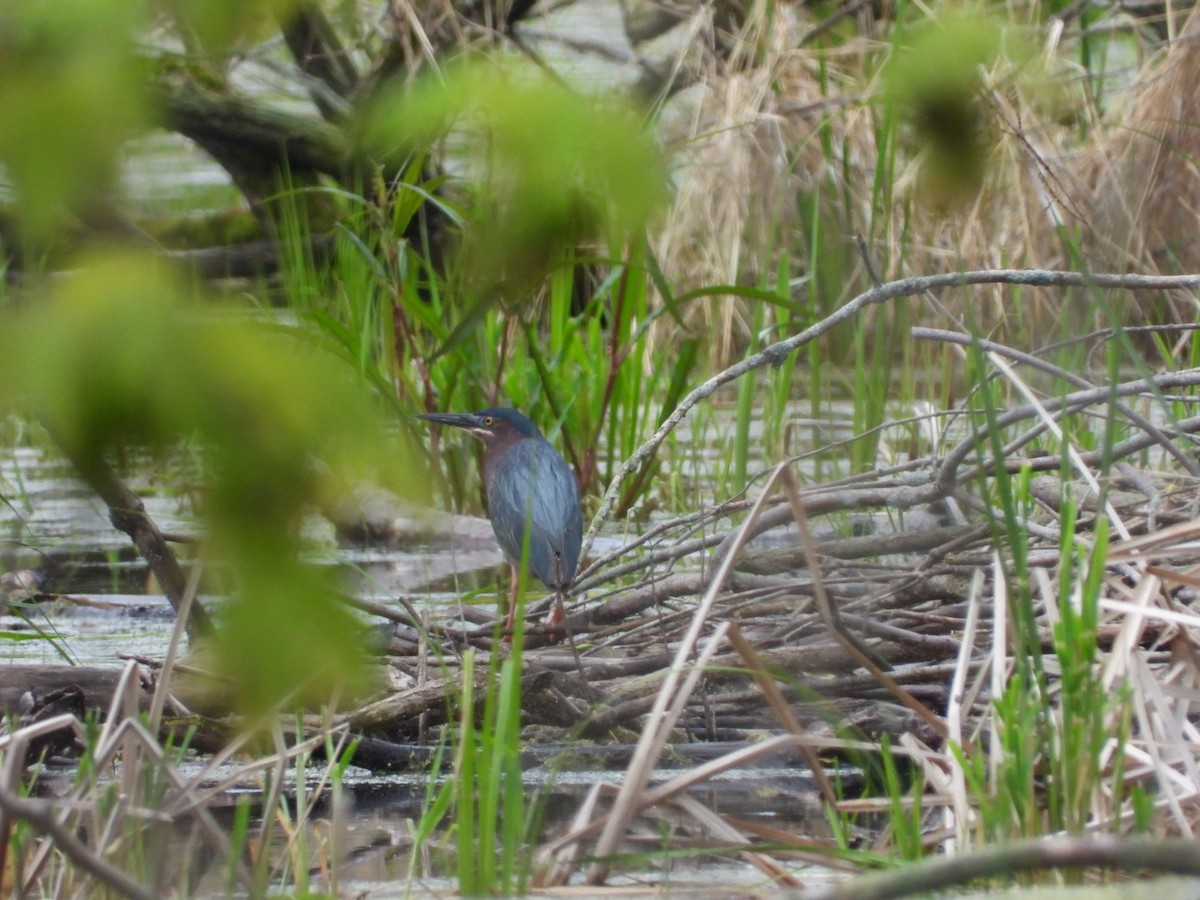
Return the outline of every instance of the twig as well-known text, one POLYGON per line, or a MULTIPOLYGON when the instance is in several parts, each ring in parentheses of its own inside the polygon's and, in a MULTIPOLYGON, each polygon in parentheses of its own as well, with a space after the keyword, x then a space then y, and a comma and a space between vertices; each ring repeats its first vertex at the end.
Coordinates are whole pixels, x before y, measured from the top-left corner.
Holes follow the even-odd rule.
MULTIPOLYGON (((686 698, 697 678, 702 664, 700 660, 689 668, 689 662, 703 627, 725 580, 731 571, 740 541, 734 551, 725 559, 715 575, 708 591, 696 609, 689 629, 680 643, 672 666, 658 694, 647 725, 638 743, 639 754, 629 767, 609 819, 596 845, 595 855, 601 858, 593 864, 587 874, 588 884, 601 884, 606 879, 609 867, 604 857, 611 855, 634 810, 637 796, 643 792, 655 762, 679 713, 679 698, 686 698), (690 672, 681 686, 680 681, 685 671, 690 672)), ((786 469, 782 466, 777 468, 741 529, 743 535, 747 533, 779 476, 786 469)), ((724 629, 719 627, 706 649, 713 652, 724 629)))
POLYGON ((689 795, 681 794, 672 800, 671 804, 697 821, 705 831, 715 839, 731 845, 746 847, 738 854, 753 865, 776 885, 794 887, 799 887, 802 883, 788 869, 771 857, 753 850, 751 841, 724 818, 711 810, 689 795))
MULTIPOLYGON (((1098 403, 1102 403, 1113 397, 1121 397, 1179 387, 1192 387, 1200 385, 1200 370, 1187 370, 1179 372, 1170 372, 1109 386, 1080 391, 1047 401, 1043 405, 1047 411, 1062 413, 1079 410, 1098 403)), ((950 451, 942 462, 937 478, 938 490, 947 496, 955 485, 973 478, 977 470, 970 470, 962 475, 957 469, 976 448, 976 436, 971 435, 950 451)), ((997 428, 1007 427, 1021 420, 1035 417, 1039 412, 1029 405, 1022 405, 997 416, 995 424, 997 428)), ((1117 448, 1134 446, 1143 447, 1153 445, 1156 441, 1144 435, 1116 444, 1107 457, 1117 459, 1117 448)), ((1176 423, 1170 430, 1184 432, 1200 427, 1200 421, 1193 418, 1176 423)), ((1059 460, 1053 459, 1053 468, 1059 468, 1059 460)), ((991 466, 991 462, 984 462, 981 467, 991 466)), ((1082 457, 1086 462, 1088 455, 1083 453, 1082 457)))
POLYGON ((158 674, 147 722, 149 731, 153 734, 159 733, 163 709, 169 695, 169 684, 174 671, 180 643, 184 632, 182 624, 188 617, 197 592, 204 567, 198 563, 189 578, 182 604, 161 669, 158 674))
POLYGON ((981 878, 1007 878, 1018 872, 1046 869, 1098 867, 1126 871, 1147 870, 1193 876, 1200 875, 1200 847, 1193 840, 1125 839, 1110 836, 1072 837, 1060 836, 1022 842, 958 856, 917 863, 884 873, 860 877, 847 884, 790 894, 802 900, 884 900, 944 890, 981 878))
POLYGON ((78 867, 122 895, 139 900, 155 900, 157 894, 145 889, 124 872, 110 865, 90 850, 71 830, 60 824, 52 811, 56 808, 47 801, 19 797, 8 789, 0 789, 0 808, 9 816, 27 821, 36 829, 42 831, 52 839, 54 846, 78 867))
POLYGON ((585 557, 599 529, 612 513, 624 481, 655 453, 664 440, 699 402, 711 396, 721 387, 754 370, 783 363, 787 356, 873 305, 934 290, 984 284, 1006 284, 1036 287, 1077 287, 1133 290, 1200 289, 1200 275, 1154 276, 1082 273, 1078 272, 1033 269, 1029 270, 980 270, 904 279, 873 288, 855 297, 830 315, 794 336, 770 345, 761 351, 722 371, 687 394, 657 430, 623 463, 610 484, 584 538, 581 558, 585 557))
MULTIPOLYGON (((758 687, 785 728, 794 735, 802 735, 804 730, 783 695, 776 681, 768 672, 757 652, 735 624, 729 631, 729 642, 743 659, 758 687)), ((825 801, 832 807, 838 800, 837 792, 825 773, 819 757, 809 746, 801 744, 799 749, 814 778, 825 801)))
MULTIPOLYGON (((58 443, 81 476, 107 505, 112 525, 129 536, 150 568, 176 614, 180 615, 187 589, 187 581, 183 571, 156 524, 146 511, 143 503, 120 479, 112 468, 102 459, 83 460, 70 447, 68 442, 58 439, 58 443)), ((198 601, 194 601, 185 621, 188 637, 192 640, 213 632, 212 621, 198 601)))
POLYGON ((860 665, 867 669, 892 696, 915 713, 928 725, 944 738, 948 733, 945 721, 921 703, 882 670, 888 665, 841 624, 837 608, 830 603, 816 561, 815 543, 812 538, 804 502, 791 472, 788 468, 783 474, 783 483, 805 552, 809 559, 815 597, 822 620, 838 642, 860 665))
MULTIPOLYGON (((977 346, 986 351, 1009 358, 1068 382, 1078 388, 1086 390, 1095 389, 1096 385, 1077 375, 1045 361, 1034 355, 1022 352, 998 343, 966 334, 931 328, 915 327, 909 331, 913 338, 977 346)), ((1191 475, 1200 478, 1200 467, 1152 423, 1123 403, 1117 402, 1115 406, 1129 421, 1150 435, 1191 475)))

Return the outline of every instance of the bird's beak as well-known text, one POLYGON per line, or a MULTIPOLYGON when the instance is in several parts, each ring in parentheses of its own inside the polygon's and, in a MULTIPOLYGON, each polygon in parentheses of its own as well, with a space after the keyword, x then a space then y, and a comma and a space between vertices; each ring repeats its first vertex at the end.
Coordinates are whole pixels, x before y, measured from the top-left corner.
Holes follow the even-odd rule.
POLYGON ((477 435, 486 434, 487 430, 481 417, 474 414, 464 413, 429 413, 427 414, 419 414, 417 418, 436 423, 465 429, 477 435))

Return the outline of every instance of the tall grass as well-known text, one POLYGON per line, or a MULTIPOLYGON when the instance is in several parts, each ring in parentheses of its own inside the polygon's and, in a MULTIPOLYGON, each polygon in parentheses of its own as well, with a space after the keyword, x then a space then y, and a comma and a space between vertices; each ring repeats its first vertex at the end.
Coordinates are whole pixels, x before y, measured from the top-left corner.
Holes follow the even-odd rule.
MULTIPOLYGON (((422 409, 472 409, 505 402, 522 408, 561 446, 588 491, 600 486, 708 371, 832 309, 870 280, 851 238, 861 233, 882 277, 938 268, 1064 260, 1081 269, 1093 250, 1071 226, 1041 220, 1042 201, 1024 222, 1008 212, 1012 196, 1028 198, 1023 135, 1000 127, 992 168, 969 202, 936 209, 914 188, 919 154, 900 107, 858 100, 835 106, 852 89, 867 94, 883 60, 902 53, 928 9, 896 4, 883 42, 845 32, 800 58, 786 30, 790 9, 766 2, 743 23, 732 56, 746 63, 715 71, 689 150, 702 163, 707 143, 743 151, 757 126, 779 122, 782 152, 740 153, 736 165, 684 168, 680 178, 715 179, 673 242, 634 235, 558 249, 543 278, 511 296, 472 290, 471 272, 439 263, 424 223, 435 211, 454 231, 465 219, 453 202, 433 199, 448 184, 415 155, 396 184, 284 192, 279 199, 283 298, 314 339, 336 348, 402 423, 422 409), (327 257, 310 240, 309 203, 314 192, 334 216, 327 257), (808 118, 787 113, 807 92, 819 102, 808 118), (765 217, 757 228, 730 216, 742 206, 765 217), (774 192, 788 202, 741 202, 774 192), (752 94, 757 105, 747 112, 733 103, 752 94), (682 251, 696 233, 708 247, 682 251), (724 228, 697 225, 707 211, 724 228)), ((647 462, 626 485, 617 516, 659 500, 683 508, 707 493, 728 497, 750 485, 757 456, 754 428, 761 414, 762 448, 772 461, 784 455, 799 381, 805 383, 813 420, 828 417, 833 363, 844 364, 854 432, 849 467, 862 472, 877 466, 888 403, 916 398, 919 372, 931 362, 939 407, 949 409, 962 383, 979 458, 993 461, 975 486, 1000 550, 995 601, 999 607, 995 667, 1007 666, 987 719, 992 735, 953 748, 979 819, 959 826, 982 842, 1089 828, 1107 783, 1109 813, 1145 828, 1151 813, 1147 792, 1123 786, 1124 744, 1132 729, 1129 691, 1102 678, 1097 616, 1110 539, 1104 519, 1087 537, 1078 533, 1073 498, 1062 496, 1057 589, 1049 594, 1031 578, 1028 522, 1036 506, 1029 472, 1009 472, 999 414, 1015 397, 975 348, 962 370, 949 349, 921 357, 906 338, 914 308, 894 304, 809 347, 807 358, 746 376, 738 386, 728 431, 710 407, 693 414, 695 441, 647 462), (697 451, 707 441, 718 449, 717 476, 697 451), (1049 647, 1043 627, 1047 602, 1057 614, 1049 647), (677 470, 691 463, 693 485, 677 470)), ((459 886, 468 895, 522 891, 529 823, 519 765, 522 616, 509 651, 492 653, 479 697, 474 651, 466 652, 455 740, 446 748, 455 780, 434 791, 415 834, 424 841, 450 816, 459 886)), ((1003 326, 1032 344, 1055 329, 1069 339, 1082 323, 1119 321, 1123 312, 1090 291, 1056 298, 1017 292, 958 292, 951 315, 978 334, 1003 326)), ((275 805, 257 836, 246 805, 235 813, 228 885, 235 885, 243 849, 253 856, 252 890, 264 894, 275 878, 290 877, 304 891, 315 849, 295 839, 300 818, 275 805), (281 859, 266 852, 282 833, 288 852, 281 859)), ((893 844, 905 859, 925 853, 923 792, 929 781, 901 770, 885 740, 879 777, 891 808, 893 844)), ((1020 96, 1025 87, 998 60, 980 90, 1004 123, 1037 121, 1060 140, 1079 139, 1020 96)), ((1104 103, 1106 46, 1088 26, 1102 12, 1088 10, 1075 41, 1093 107, 1104 103)), ((446 492, 457 506, 476 502, 470 449, 446 453, 446 492)), ((1064 423, 1067 442, 1110 448, 1118 436, 1111 408, 1098 427, 1081 417, 1064 423)), ((1124 336, 1111 341, 1106 375, 1140 362, 1124 336)), ((1065 370, 1088 365, 1088 347, 1070 344, 1057 359, 1065 370)), ((1072 476, 1063 447, 1043 438, 1047 451, 1062 454, 1064 482, 1072 476)), ((1161 361, 1175 360, 1179 350, 1157 338, 1161 361)), ((833 816, 841 844, 849 845, 847 820, 833 816)), ((1182 349, 1193 363, 1200 355, 1195 336, 1182 349)))
POLYGON ((213 782, 219 764, 197 767, 188 759, 192 731, 160 741, 146 715, 138 713, 138 668, 132 663, 125 669, 106 718, 88 714, 82 721, 66 714, 14 728, 4 739, 3 815, 0 819, 5 880, 16 895, 70 897, 114 894, 144 898, 166 895, 193 896, 213 893, 265 897, 287 884, 302 892, 337 894, 342 850, 338 840, 345 824, 342 782, 354 749, 334 730, 314 738, 285 738, 281 726, 273 726, 277 755, 238 766, 228 762, 238 748, 226 750, 225 769, 213 782), (34 741, 56 731, 83 750, 72 781, 57 782, 48 790, 37 784, 40 761, 29 753, 34 741), (226 828, 211 807, 213 796, 238 783, 244 790, 257 782, 258 794, 242 791, 226 828), (322 767, 312 766, 314 750, 323 750, 327 763, 322 767), (320 802, 328 802, 328 819, 317 816, 320 802))
MULTIPOLYGON (((667 415, 695 373, 695 342, 685 342, 676 366, 650 366, 650 328, 658 317, 673 313, 673 301, 651 308, 649 285, 655 279, 663 283, 644 241, 633 241, 620 258, 597 258, 566 250, 556 262, 541 294, 516 303, 482 301, 463 309, 461 274, 438 272, 428 261, 429 247, 415 247, 405 239, 436 184, 407 184, 388 197, 392 211, 347 192, 330 191, 326 201, 340 210, 328 261, 315 259, 299 197, 281 196, 279 230, 286 249, 282 297, 323 340, 336 346, 400 417, 426 409, 471 410, 498 404, 515 406, 528 413, 561 448, 588 490, 606 482, 647 432, 667 415)), ((456 504, 470 503, 463 488, 471 483, 469 460, 450 453, 447 484, 456 504)), ((645 490, 655 465, 652 460, 631 484, 622 506, 631 507, 645 490)), ((405 171, 420 170, 418 159, 405 171)))

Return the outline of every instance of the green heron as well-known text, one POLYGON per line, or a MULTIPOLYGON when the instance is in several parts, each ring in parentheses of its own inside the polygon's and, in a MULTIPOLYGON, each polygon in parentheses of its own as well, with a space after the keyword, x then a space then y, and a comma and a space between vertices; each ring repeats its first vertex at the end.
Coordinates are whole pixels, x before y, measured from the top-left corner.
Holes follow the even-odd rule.
POLYGON ((511 631, 514 619, 518 568, 525 553, 525 536, 528 527, 528 564, 531 571, 555 594, 555 625, 562 619, 562 600, 575 576, 582 539, 582 514, 577 483, 569 465, 527 417, 512 408, 488 408, 472 414, 423 414, 420 419, 466 429, 485 443, 483 477, 489 517, 497 539, 512 570, 512 584, 506 628, 511 631))

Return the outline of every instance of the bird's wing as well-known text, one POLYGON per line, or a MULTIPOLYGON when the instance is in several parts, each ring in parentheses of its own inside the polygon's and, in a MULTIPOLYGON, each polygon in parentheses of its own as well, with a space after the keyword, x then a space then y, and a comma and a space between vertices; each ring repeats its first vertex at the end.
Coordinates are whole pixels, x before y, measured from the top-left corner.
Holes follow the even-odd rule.
POLYGON ((546 441, 526 440, 514 443, 494 470, 488 492, 489 513, 497 539, 510 563, 518 564, 521 559, 526 521, 530 527, 529 568, 549 588, 564 590, 569 586, 577 565, 582 533, 577 485, 569 466, 546 441))
POLYGON ((582 521, 578 485, 573 472, 565 460, 546 444, 553 453, 553 462, 549 467, 549 477, 545 478, 536 495, 534 522, 534 534, 544 536, 547 541, 561 555, 561 566, 552 586, 566 590, 573 579, 577 568, 582 538, 582 521))

